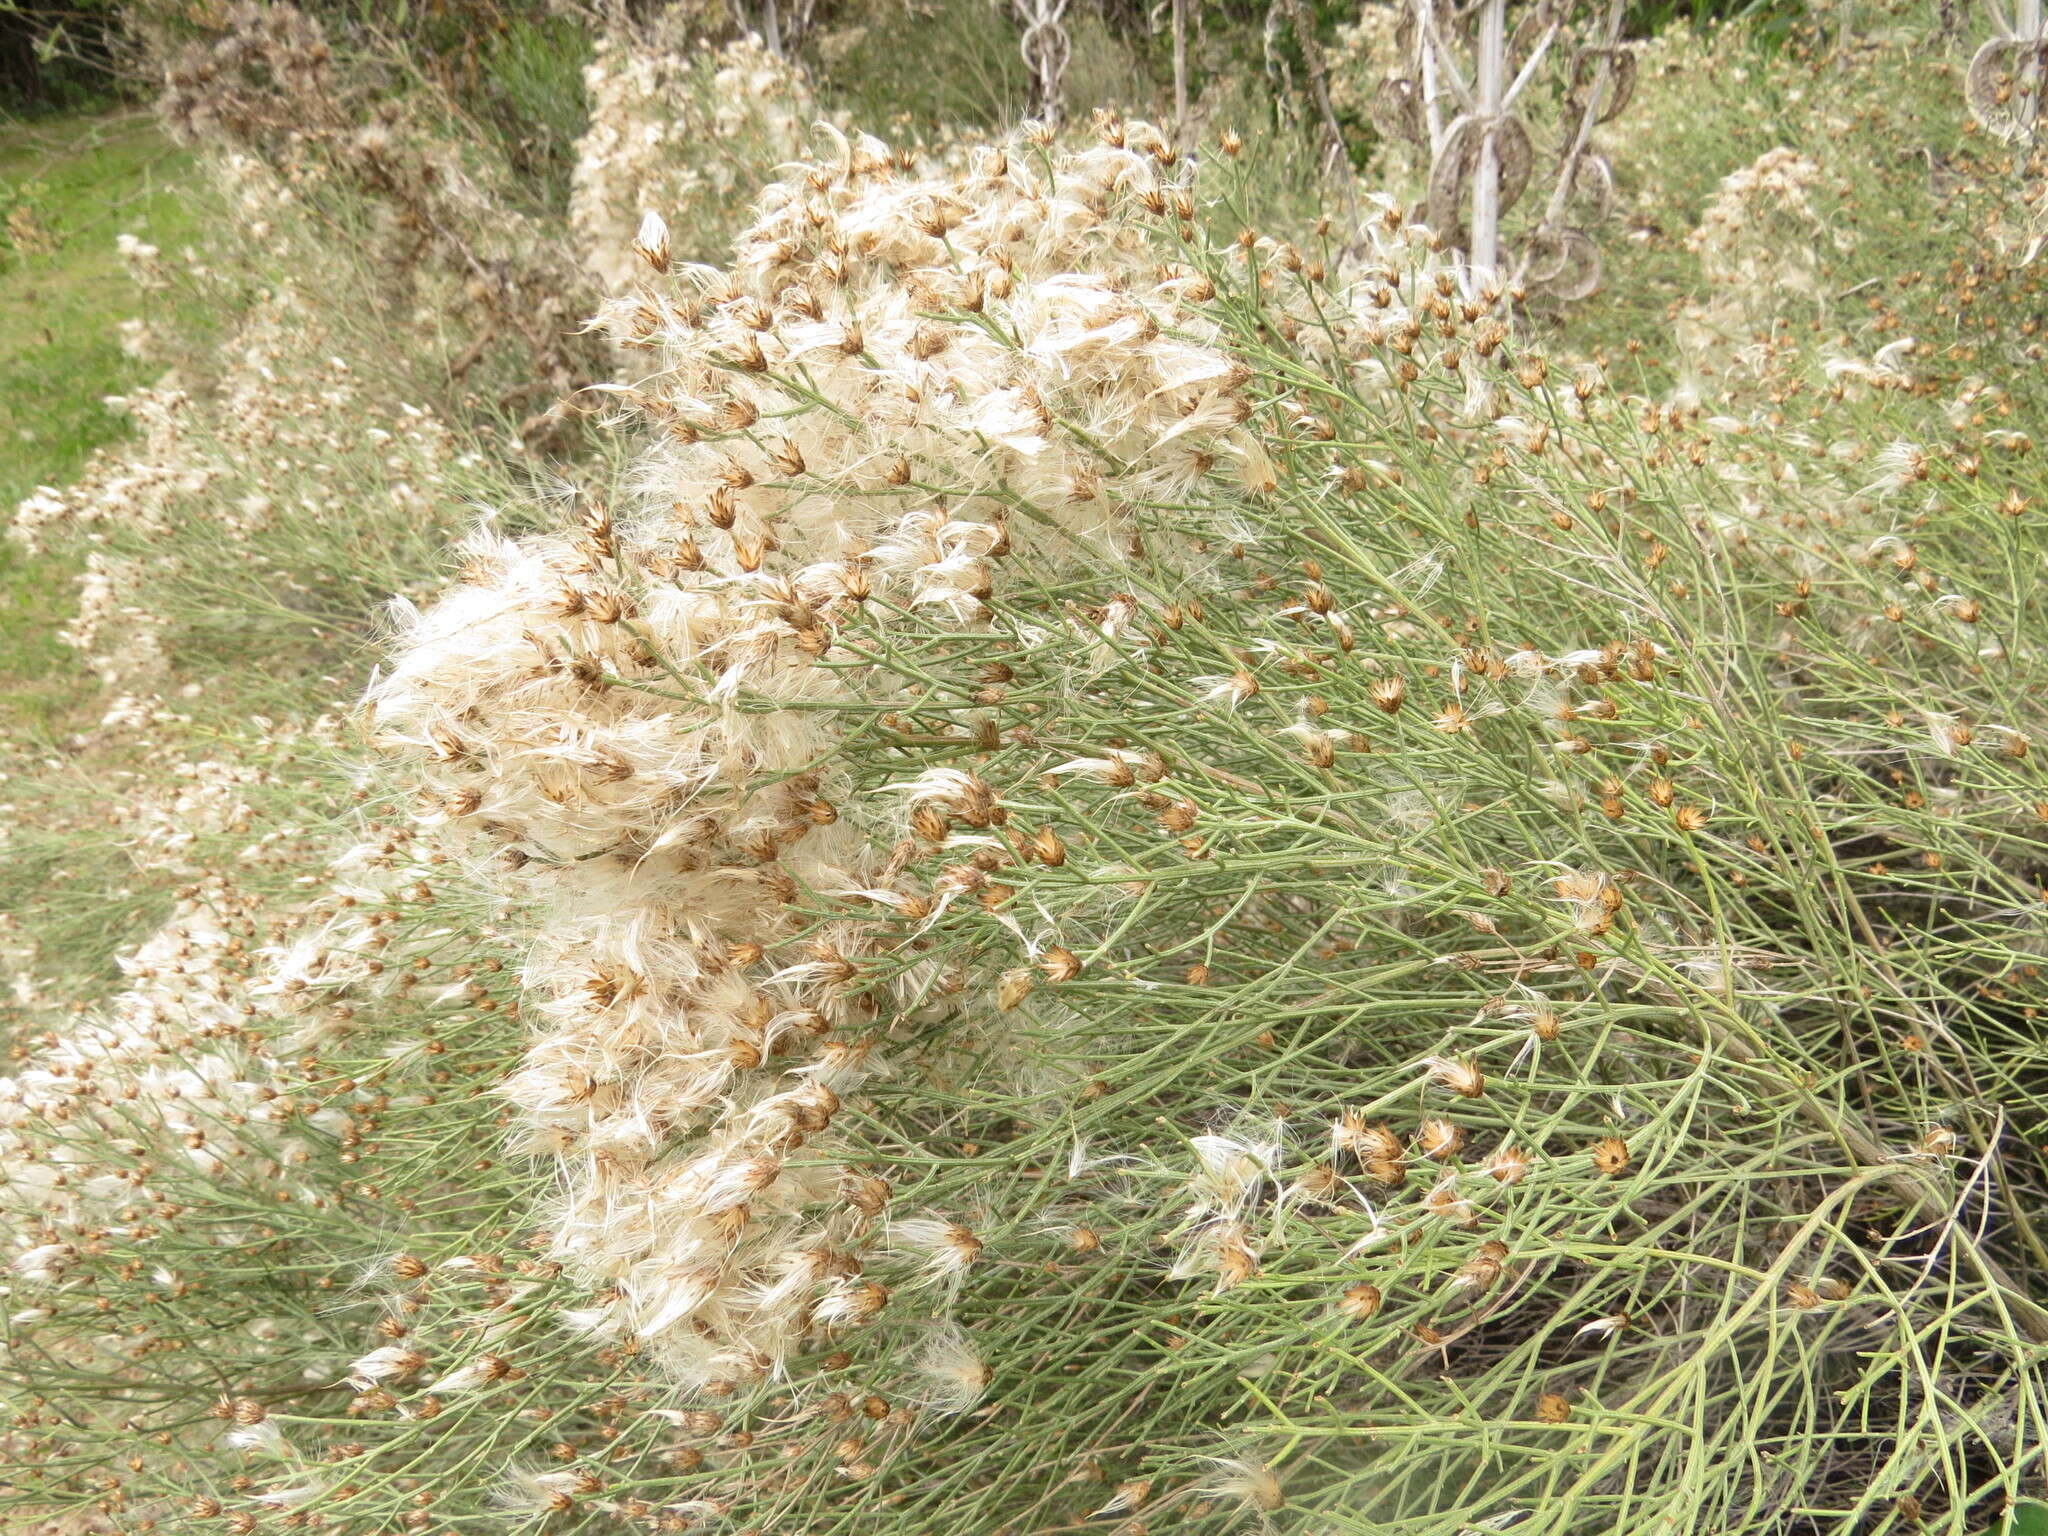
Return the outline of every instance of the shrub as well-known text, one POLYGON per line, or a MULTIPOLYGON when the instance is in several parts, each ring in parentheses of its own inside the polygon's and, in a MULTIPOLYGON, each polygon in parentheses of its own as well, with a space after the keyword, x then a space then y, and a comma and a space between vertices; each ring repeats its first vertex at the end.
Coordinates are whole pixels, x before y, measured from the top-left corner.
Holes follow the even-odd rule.
MULTIPOLYGON (((41 1523, 356 1530, 1207 1531, 1983 1531, 2038 1484, 2044 1339, 2039 1027, 2048 794, 2041 767, 2043 486, 2031 449, 2027 272, 1967 236, 1939 282, 1903 273, 1851 328, 1840 281, 1869 243, 1801 244, 1807 293, 1761 292, 1781 205, 1837 228, 1879 152, 1844 128, 1832 169, 1798 144, 1734 179, 1693 242, 1715 335, 1692 388, 1653 395, 1626 377, 1642 309, 1590 310, 1550 342, 1385 198, 1362 228, 1267 226, 1271 165, 1233 132, 1191 155, 1108 113, 1088 140, 1028 129, 928 172, 878 140, 831 131, 764 190, 724 267, 682 259, 693 234, 642 219, 635 277, 598 314, 621 368, 598 388, 619 453, 534 513, 485 518, 439 596, 402 601, 362 718, 378 757, 355 777, 278 772, 309 803, 351 801, 230 872, 208 855, 120 998, 34 1044, 0 1092, 16 1477, 0 1497, 41 1523)), ((2019 165, 1957 153, 1950 207, 2007 208, 2019 165)), ((205 773, 239 823, 255 779, 205 773)), ((1842 69, 1876 81, 1877 44, 1842 69)))
MULTIPOLYGON (((2025 708, 2038 662, 2012 648, 2040 598, 2026 571, 2035 489, 1984 477, 2000 435, 1963 443, 1949 472, 1847 400, 1812 435, 1619 397, 1595 370, 1558 377, 1398 235, 1332 287, 1331 256, 1252 241, 1228 267, 1177 243, 1172 186, 1114 125, 1098 157, 1040 170, 1018 146, 948 187, 892 187, 873 147, 809 170, 742 245, 734 277, 620 312, 625 338, 666 352, 633 404, 661 430, 635 480, 646 513, 481 565, 478 588, 423 622, 377 705, 386 730, 434 751, 436 805, 478 822, 557 905, 527 979, 546 1023, 509 1089, 563 1164, 553 1250, 611 1285, 602 1325, 639 1337, 752 1437, 707 1486, 733 1517, 961 1522, 994 1502, 1058 1521, 1161 1497, 1188 1513, 1289 1508, 1355 1529, 1520 1515, 1542 1529, 1626 1530, 1653 1504, 1684 1526, 1771 1530, 1788 1500, 1845 1530, 1896 1500, 1977 1520, 2015 1490, 2039 1396, 2026 1238, 1964 1233, 1979 1161, 2033 1102, 2025 1074, 1983 1075, 2022 1038, 2045 812, 2025 708), (1093 232, 1107 196, 1113 250, 1194 262, 1157 289, 1066 275, 1060 208, 1093 232), (805 1429, 869 1392, 882 1420, 831 1451, 856 1488, 789 1472, 829 1453, 805 1429), (1961 1413, 1984 1427, 1954 1463, 1922 1455, 1961 1413), (1121 1447, 1142 1375, 1145 1433, 1121 1447), (657 1202, 627 1221, 618 1179, 657 1202)), ((2024 1209, 2034 1172, 2001 1161, 1999 1211, 2024 1209)))

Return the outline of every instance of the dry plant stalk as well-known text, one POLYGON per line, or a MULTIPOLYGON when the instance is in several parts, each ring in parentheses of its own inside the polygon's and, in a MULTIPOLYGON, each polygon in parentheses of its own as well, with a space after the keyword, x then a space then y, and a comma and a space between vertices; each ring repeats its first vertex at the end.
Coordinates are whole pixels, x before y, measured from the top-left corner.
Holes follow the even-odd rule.
POLYGON ((1565 300, 1585 298, 1600 285, 1601 257, 1587 232, 1568 222, 1574 201, 1591 204, 1594 218, 1604 217, 1613 202, 1612 167, 1591 147, 1594 128, 1619 116, 1633 91, 1635 57, 1620 43, 1624 7, 1612 0, 1575 29, 1569 0, 1546 0, 1525 10, 1510 33, 1505 0, 1474 0, 1463 6, 1441 0, 1414 0, 1402 13, 1396 40, 1404 71, 1383 82, 1374 102, 1374 122, 1382 133, 1420 145, 1429 158, 1429 191, 1421 215, 1464 255, 1471 284, 1510 284, 1565 300), (1548 55, 1568 49, 1571 55, 1556 164, 1542 211, 1512 259, 1504 249, 1502 221, 1530 189, 1537 151, 1517 104, 1527 95, 1548 55))
POLYGON ((2010 20, 1996 0, 1987 0, 1987 7, 1997 30, 1978 50, 1967 69, 1964 94, 1970 111, 1980 125, 2006 142, 2029 141, 2036 135, 2041 116, 2041 93, 2048 80, 2048 26, 2044 26, 2042 0, 2017 0, 2010 20))
POLYGON ((1065 74, 1071 58, 1071 39, 1063 22, 1070 0, 1011 0, 1023 29, 1018 47, 1030 77, 1027 113, 1034 119, 1057 127, 1066 115, 1065 74))

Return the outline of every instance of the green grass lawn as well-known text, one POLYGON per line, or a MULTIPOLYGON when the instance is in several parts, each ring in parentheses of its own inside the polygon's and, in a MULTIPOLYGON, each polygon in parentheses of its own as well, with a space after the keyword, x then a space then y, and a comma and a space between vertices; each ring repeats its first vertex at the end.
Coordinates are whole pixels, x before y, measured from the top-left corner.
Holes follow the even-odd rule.
MULTIPOLYGON (((125 421, 102 404, 102 398, 146 382, 160 370, 122 353, 114 329, 119 321, 144 313, 145 297, 127 279, 115 250, 116 235, 128 231, 172 254, 197 234, 201 220, 191 197, 192 157, 167 142, 144 112, 49 119, 0 129, 0 245, 0 517, 39 484, 65 484, 96 448, 124 435, 125 421)), ((52 559, 29 559, 14 542, 0 539, 0 740, 48 742, 94 717, 98 682, 56 635, 74 603, 73 567, 52 559)))

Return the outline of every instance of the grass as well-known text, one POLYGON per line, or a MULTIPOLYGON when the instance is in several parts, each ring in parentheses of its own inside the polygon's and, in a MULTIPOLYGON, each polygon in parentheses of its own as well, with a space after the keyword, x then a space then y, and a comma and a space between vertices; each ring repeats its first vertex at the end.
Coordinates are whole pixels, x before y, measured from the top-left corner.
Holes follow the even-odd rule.
MULTIPOLYGON (((167 143, 146 114, 130 113, 55 118, 0 130, 0 208, 34 230, 26 241, 0 235, 0 507, 10 508, 39 484, 67 484, 94 450, 123 436, 125 424, 102 400, 150 379, 155 368, 121 352, 114 326, 144 311, 144 297, 124 278, 114 237, 128 231, 171 252, 199 232, 200 219, 190 195, 192 157, 167 143)), ((57 559, 29 559, 11 542, 0 541, 0 737, 47 743, 90 717, 96 681, 55 633, 72 606, 72 567, 57 559)))
MULTIPOLYGON (((68 485, 96 450, 122 439, 130 428, 103 400, 152 380, 162 368, 122 352, 115 329, 120 321, 144 314, 150 300, 127 279, 115 248, 116 235, 128 231, 172 254, 200 233, 191 155, 168 144, 149 115, 132 112, 51 118, 0 128, 0 219, 15 215, 0 231, 0 514, 41 485, 68 485)), ((51 804, 45 791, 91 769, 65 743, 102 713, 102 686, 80 656, 57 637, 76 608, 76 562, 59 556, 30 556, 13 540, 0 538, 0 791, 12 806, 51 804)), ((104 988, 116 979, 107 960, 160 917, 164 894, 147 881, 139 889, 117 836, 86 839, 45 838, 24 827, 8 844, 0 906, 37 912, 29 932, 73 974, 104 988)), ((204 318, 181 308, 173 318, 187 331, 204 318)))

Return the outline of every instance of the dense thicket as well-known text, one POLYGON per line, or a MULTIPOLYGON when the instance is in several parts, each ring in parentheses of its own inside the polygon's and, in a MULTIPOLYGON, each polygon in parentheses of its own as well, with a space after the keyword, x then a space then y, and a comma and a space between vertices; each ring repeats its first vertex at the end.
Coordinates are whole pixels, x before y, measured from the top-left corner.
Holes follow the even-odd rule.
POLYGON ((16 511, 15 537, 84 573, 70 638, 109 688, 104 721, 60 750, 11 754, 10 1076, 0 1081, 2 1508, 30 1530, 964 1532, 1986 1532, 2040 1513, 2048 1306, 2048 1100, 2039 1027, 2048 914, 2048 489, 2039 466, 2041 182, 2030 46, 1903 4, 1833 28, 1618 36, 1618 8, 1329 15, 1287 6, 1190 14, 1184 113, 1148 13, 1076 13, 1058 51, 1012 52, 1040 9, 783 7, 771 40, 706 7, 617 12, 479 56, 496 86, 459 85, 400 38, 281 6, 238 6, 152 44, 166 123, 207 156, 219 218, 206 250, 123 249, 138 281, 225 317, 207 346, 135 325, 168 372, 127 402, 137 435, 16 511), (105 988, 33 895, 36 869, 87 856, 170 909, 105 988), (877 80, 930 77, 881 122, 877 80), (1001 121, 1052 90, 1064 121, 1001 121), (549 85, 575 60, 576 131, 549 85))

